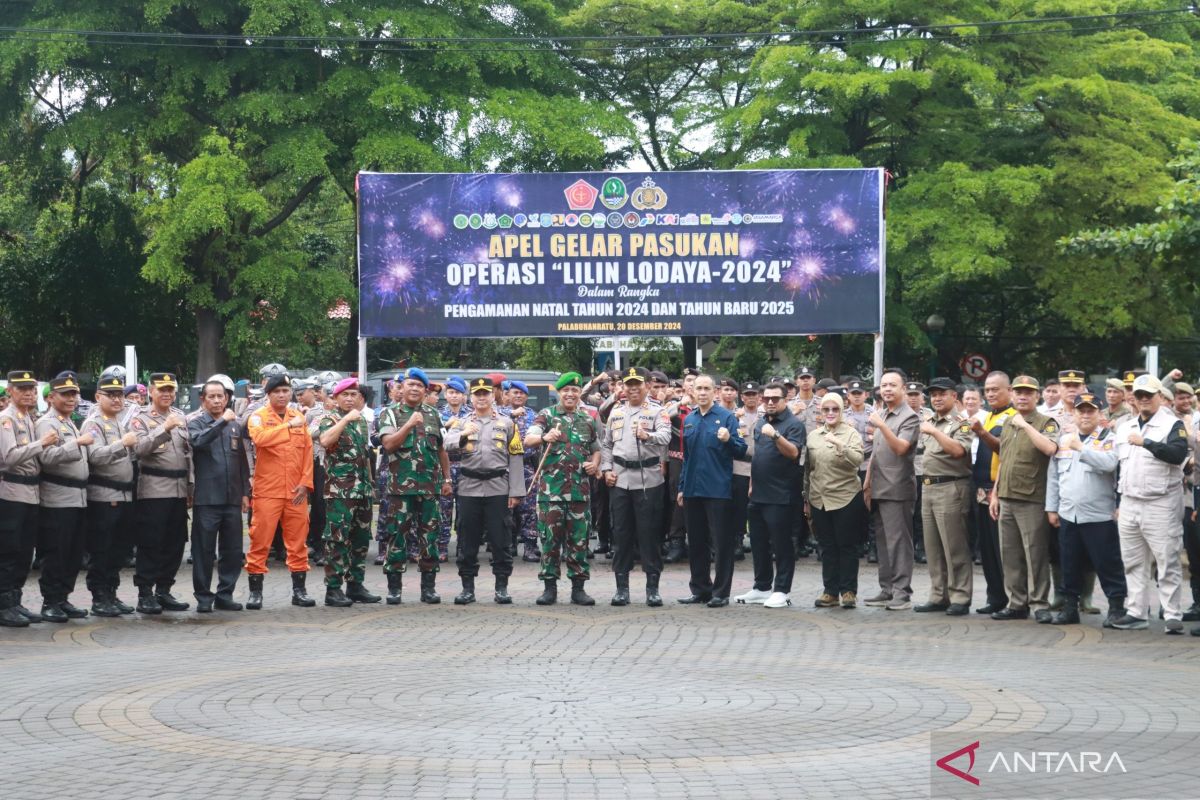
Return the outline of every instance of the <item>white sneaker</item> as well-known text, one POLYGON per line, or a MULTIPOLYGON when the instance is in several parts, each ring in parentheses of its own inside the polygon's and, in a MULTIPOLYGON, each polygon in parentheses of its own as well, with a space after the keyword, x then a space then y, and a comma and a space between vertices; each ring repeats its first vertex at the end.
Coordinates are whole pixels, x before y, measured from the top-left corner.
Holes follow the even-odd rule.
POLYGON ((766 608, 781 608, 791 606, 791 601, 789 595, 782 592, 773 592, 763 604, 766 608))
POLYGON ((768 598, 772 597, 772 593, 767 591, 762 591, 752 588, 751 590, 734 598, 735 602, 739 604, 763 604, 768 598))

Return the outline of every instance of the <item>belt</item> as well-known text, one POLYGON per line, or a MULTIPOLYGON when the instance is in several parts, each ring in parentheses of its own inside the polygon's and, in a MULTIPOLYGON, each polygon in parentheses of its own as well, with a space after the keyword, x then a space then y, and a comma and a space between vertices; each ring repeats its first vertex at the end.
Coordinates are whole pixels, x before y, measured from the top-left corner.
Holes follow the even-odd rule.
POLYGON ((99 476, 93 475, 89 475, 87 483, 93 485, 120 491, 132 491, 134 485, 134 481, 120 481, 99 476))
POLYGON ((968 475, 963 476, 929 476, 923 477, 922 482, 923 485, 934 485, 963 480, 967 480, 971 477, 968 475))
POLYGON ((177 470, 161 469, 144 465, 139 466, 141 475, 178 479, 184 479, 188 477, 188 470, 177 470))
POLYGON ((752 463, 752 456, 742 456, 740 457, 734 457, 733 461, 741 463, 752 463))
POLYGON ((40 481, 77 489, 86 489, 88 482, 86 479, 76 479, 49 473, 42 473, 40 477, 40 481))
POLYGON ((507 475, 508 470, 505 468, 499 468, 488 470, 477 470, 465 467, 460 468, 460 475, 468 478, 480 480, 489 480, 507 475))
POLYGON ((11 483, 24 485, 35 486, 39 485, 41 479, 36 475, 23 475, 6 472, 0 474, 4 481, 11 483))
POLYGON ((629 469, 642 469, 657 466, 660 462, 660 457, 653 457, 645 459, 641 461, 630 461, 618 456, 613 456, 613 461, 624 468, 629 469))

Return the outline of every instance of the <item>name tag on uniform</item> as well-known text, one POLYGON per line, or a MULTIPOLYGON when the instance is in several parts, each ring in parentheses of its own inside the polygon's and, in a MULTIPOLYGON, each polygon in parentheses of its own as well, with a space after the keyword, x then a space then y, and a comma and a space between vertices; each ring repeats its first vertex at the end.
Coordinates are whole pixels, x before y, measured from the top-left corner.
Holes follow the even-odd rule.
POLYGON ((239 446, 239 437, 233 436, 230 440, 230 446, 231 450, 238 450, 239 446))

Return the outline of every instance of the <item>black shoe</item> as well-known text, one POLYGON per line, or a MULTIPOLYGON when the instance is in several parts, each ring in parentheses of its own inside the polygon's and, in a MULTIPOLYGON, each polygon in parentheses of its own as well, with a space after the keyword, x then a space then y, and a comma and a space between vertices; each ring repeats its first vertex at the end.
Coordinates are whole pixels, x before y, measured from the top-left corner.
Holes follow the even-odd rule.
POLYGON ((420 602, 428 604, 440 604, 441 600, 435 589, 436 579, 436 572, 421 572, 420 602))
POLYGON ((20 598, 20 593, 15 591, 0 593, 0 627, 24 628, 30 626, 31 622, 16 610, 16 604, 20 598))
POLYGON ((249 589, 248 598, 245 606, 247 610, 258 610, 262 608, 263 602, 263 591, 264 575, 260 574, 250 574, 248 577, 248 583, 249 589))
POLYGON ((744 547, 739 545, 735 550, 734 555, 734 560, 738 562, 745 560, 746 549, 744 547))
POLYGON ((474 577, 470 576, 461 577, 463 589, 452 601, 456 605, 467 605, 476 602, 474 587, 474 577))
POLYGON ((672 540, 669 547, 666 555, 664 559, 665 563, 679 563, 687 558, 685 544, 680 540, 672 540))
POLYGON ((112 603, 110 598, 107 593, 101 591, 93 593, 93 601, 89 612, 94 616, 109 618, 120 617, 120 612, 112 603))
POLYGON ((997 606, 989 603, 974 610, 978 614, 990 615, 1003 609, 1005 606, 997 606))
POLYGON ((63 601, 58 604, 62 611, 71 619, 82 619, 89 616, 89 612, 85 609, 77 607, 68 601, 63 601))
POLYGON ((508 576, 496 576, 495 580, 494 603, 503 605, 512 604, 512 598, 508 592, 508 576))
POLYGON ((616 590, 610 602, 611 606, 626 606, 630 603, 629 584, 629 574, 616 574, 616 590))
POLYGON ((1007 607, 991 614, 991 618, 998 621, 1017 620, 1023 620, 1028 619, 1029 615, 1028 609, 1018 610, 1007 607))
POLYGON ((1190 607, 1183 612, 1182 619, 1184 622, 1200 621, 1200 603, 1193 603, 1190 607))
POLYGON ((214 605, 217 611, 242 611, 244 607, 241 603, 217 594, 214 605))
POLYGON ((163 609, 155 595, 149 587, 139 587, 139 596, 136 611, 141 614, 158 615, 162 613, 163 609))
POLYGON ((920 564, 927 564, 927 558, 925 552, 922 550, 914 553, 914 562, 920 564))
POLYGON ((1079 605, 1077 600, 1067 599, 1062 610, 1053 614, 1048 624, 1057 625, 1080 624, 1079 605))
POLYGON ((729 598, 725 597, 712 597, 706 604, 708 608, 717 608, 729 606, 729 598))
POLYGON ((913 611, 918 613, 941 612, 947 611, 950 606, 948 603, 937 603, 927 602, 914 606, 913 611))
POLYGON ((1111 629, 1114 628, 1114 623, 1125 616, 1124 597, 1120 597, 1110 601, 1108 611, 1105 619, 1102 624, 1102 627, 1111 629))
POLYGON ((164 611, 180 612, 190 609, 190 604, 186 602, 178 600, 168 591, 160 591, 155 594, 156 599, 158 603, 164 611))
POLYGON ((135 607, 122 601, 114 592, 109 594, 109 599, 113 607, 122 615, 126 615, 131 614, 135 611, 135 607))
POLYGON ((314 607, 317 602, 306 593, 306 572, 291 572, 293 588, 292 593, 291 603, 296 606, 303 607, 314 607))
POLYGON ((197 607, 196 609, 197 613, 212 613, 215 601, 215 598, 211 597, 205 597, 203 598, 197 598, 197 607))
POLYGON ((1191 629, 1190 635, 1200 637, 1200 625, 1191 629))
POLYGON ((536 604, 541 606, 554 605, 557 601, 557 579, 544 579, 544 592, 535 600, 536 604))
POLYGON ((712 599, 712 595, 697 595, 693 594, 685 598, 681 598, 677 599, 677 603, 682 604, 703 604, 707 603, 712 599))
POLYGON ((386 602, 389 605, 398 605, 402 603, 402 573, 387 573, 388 592, 386 602))
POLYGON ((970 610, 970 606, 966 604, 956 604, 952 603, 946 610, 946 615, 953 616, 963 616, 969 614, 970 610))
POLYGON ((1050 624, 1052 621, 1055 614, 1061 612, 1053 612, 1048 609, 1040 609, 1034 612, 1034 618, 1037 623, 1042 624, 1050 624))
POLYGON ((332 607, 351 607, 354 603, 343 591, 340 587, 327 587, 324 601, 324 605, 332 607))
POLYGON ((663 604, 663 600, 659 592, 659 581, 660 575, 652 573, 646 575, 646 598, 647 606, 652 607, 661 607, 663 604))
POLYGON ((578 577, 572 579, 571 603, 576 605, 585 606, 595 606, 595 599, 588 595, 584 589, 586 579, 578 577))
POLYGON ((43 621, 40 614, 25 607, 18 602, 12 609, 24 617, 32 624, 39 623, 43 621))
POLYGON ((62 609, 58 603, 49 602, 43 604, 41 611, 41 617, 43 621, 58 623, 65 623, 70 619, 69 615, 62 609))
POLYGON ((355 603, 368 604, 378 603, 382 600, 381 596, 375 595, 366 590, 362 583, 354 582, 348 582, 344 593, 346 598, 355 603))

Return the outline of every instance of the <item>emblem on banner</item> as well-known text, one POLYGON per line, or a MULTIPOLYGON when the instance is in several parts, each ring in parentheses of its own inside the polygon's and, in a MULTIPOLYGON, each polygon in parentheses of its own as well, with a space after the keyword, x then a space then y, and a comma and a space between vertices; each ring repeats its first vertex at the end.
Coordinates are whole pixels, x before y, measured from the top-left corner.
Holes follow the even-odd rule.
POLYGON ((617 210, 623 207, 626 203, 628 199, 627 189, 625 184, 620 178, 610 177, 603 183, 600 195, 601 203, 610 210, 617 210))
POLYGON ((631 194, 631 203, 634 208, 640 210, 658 210, 664 208, 667 203, 667 194, 650 178, 646 178, 640 187, 631 194))
POLYGON ((564 190, 565 197, 571 210, 592 210, 598 195, 596 188, 584 180, 580 179, 564 190))

